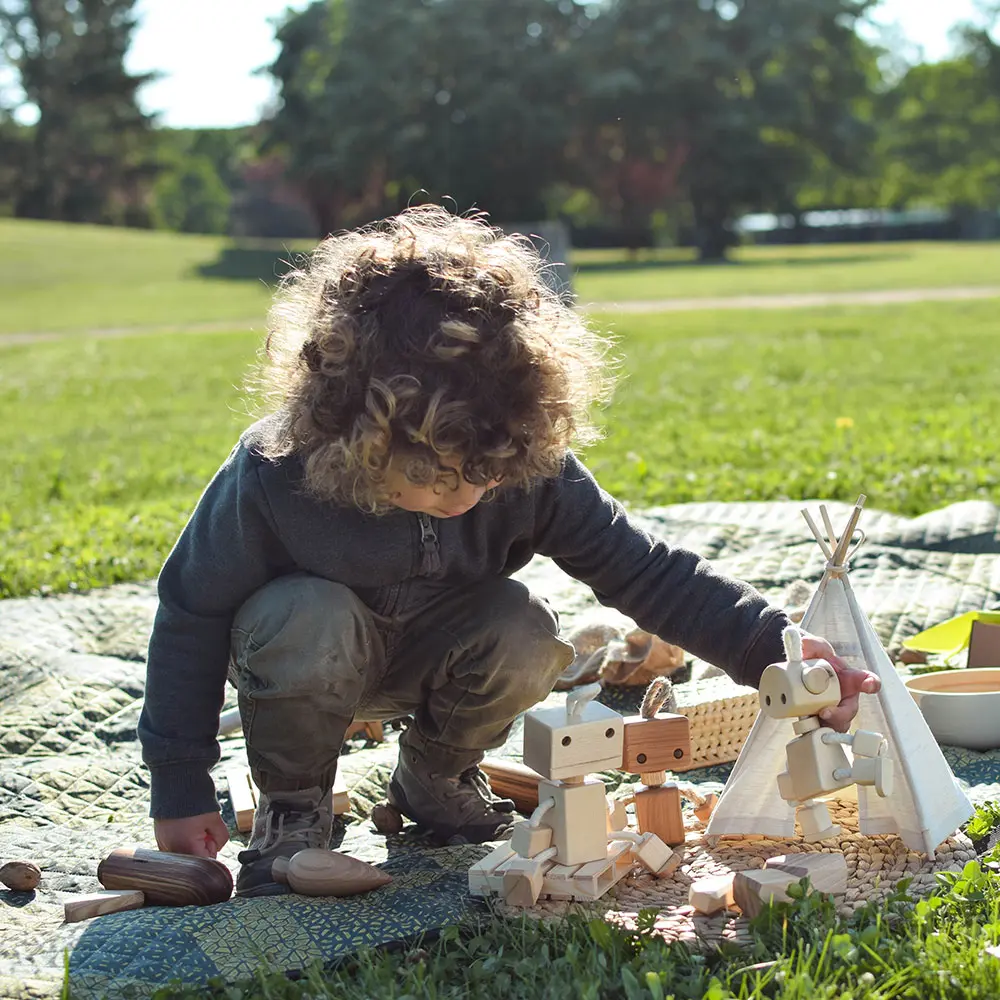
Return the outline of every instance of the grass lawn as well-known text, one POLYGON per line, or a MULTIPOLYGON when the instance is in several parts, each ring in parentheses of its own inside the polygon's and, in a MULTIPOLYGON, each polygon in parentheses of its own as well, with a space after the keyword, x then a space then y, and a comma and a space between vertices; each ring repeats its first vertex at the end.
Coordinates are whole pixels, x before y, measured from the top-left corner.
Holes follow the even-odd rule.
MULTIPOLYGON (((309 240, 289 245, 279 241, 235 243, 227 238, 5 219, 0 219, 0 334, 150 326, 231 323, 263 330, 271 288, 293 254, 309 249, 309 240)), ((963 244, 911 243, 745 248, 734 251, 732 264, 695 266, 692 250, 643 251, 635 261, 618 251, 576 251, 572 262, 577 269, 576 289, 583 304, 605 301, 929 287, 1000 285, 1000 242, 963 244)))
MULTIPOLYGON (((625 360, 618 398, 605 415, 609 435, 586 456, 602 484, 625 501, 640 506, 667 502, 818 497, 851 500, 864 491, 871 506, 913 515, 961 498, 1000 498, 1000 406, 1000 370, 989 356, 996 344, 996 306, 989 301, 806 311, 688 313, 608 317, 625 360)), ((0 348, 0 445, 7 473, 0 482, 0 597, 153 577, 198 495, 248 421, 237 387, 258 346, 258 336, 238 332, 110 339, 77 338, 0 348)))
POLYGON ((729 263, 697 266, 692 249, 642 250, 634 261, 618 250, 577 250, 571 260, 577 271, 574 287, 582 303, 723 296, 981 286, 1000 286, 1000 241, 979 243, 906 242, 736 248, 729 263))

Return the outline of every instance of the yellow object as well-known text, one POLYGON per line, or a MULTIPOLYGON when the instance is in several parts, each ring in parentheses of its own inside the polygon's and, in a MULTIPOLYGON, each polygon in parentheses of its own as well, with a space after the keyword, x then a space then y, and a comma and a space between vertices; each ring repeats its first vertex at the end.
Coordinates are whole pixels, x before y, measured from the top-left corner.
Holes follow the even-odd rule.
POLYGON ((948 658, 952 657, 968 648, 973 622, 980 621, 990 624, 1000 624, 1000 612, 990 611, 971 611, 941 623, 917 634, 903 641, 903 647, 909 649, 930 654, 938 654, 948 658))

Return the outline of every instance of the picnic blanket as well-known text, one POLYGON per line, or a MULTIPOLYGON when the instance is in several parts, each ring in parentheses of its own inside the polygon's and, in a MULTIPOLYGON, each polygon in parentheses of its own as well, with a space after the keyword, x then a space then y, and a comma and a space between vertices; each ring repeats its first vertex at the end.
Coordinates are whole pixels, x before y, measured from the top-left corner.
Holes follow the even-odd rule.
MULTIPOLYGON (((74 998, 142 996, 170 982, 195 985, 216 977, 232 983, 264 964, 288 971, 337 960, 364 947, 402 941, 484 912, 467 891, 467 868, 483 854, 483 847, 434 847, 409 831, 388 839, 375 833, 366 816, 381 797, 394 763, 394 734, 383 745, 354 740, 341 761, 354 802, 351 815, 336 824, 335 846, 389 870, 394 880, 379 892, 343 900, 288 897, 231 901, 205 908, 147 908, 68 925, 62 922, 62 903, 72 894, 97 890, 96 865, 116 846, 153 843, 148 809, 148 781, 134 734, 142 700, 145 647, 156 603, 153 584, 119 586, 87 594, 0 601, 0 860, 33 859, 43 870, 43 884, 32 894, 0 890, 0 998, 57 995, 67 975, 74 998)), ((869 538, 852 565, 852 580, 861 603, 890 651, 912 634, 964 611, 1000 607, 1000 510, 990 502, 960 503, 912 520, 870 510, 862 523, 869 538)), ((819 582, 824 558, 799 517, 797 503, 680 504, 635 513, 646 529, 707 555, 723 570, 749 581, 777 601, 794 580, 819 582)), ((517 575, 559 609, 564 631, 609 611, 599 608, 590 591, 538 558, 517 575)), ((956 774, 976 802, 1000 798, 1000 750, 983 753, 943 748, 956 774)), ((606 916, 627 920, 643 899, 661 907, 667 922, 681 901, 637 884, 601 902, 606 916)), ((219 780, 220 803, 234 836, 221 858, 234 869, 241 846, 225 784, 219 780)), ((718 790, 728 774, 728 764, 682 775, 701 789, 718 790)), ((227 764, 246 759, 241 735, 224 738, 220 774, 227 764)), ((634 708, 635 691, 608 690, 605 700, 619 709, 634 708)), ((967 839, 951 844, 945 864, 960 863, 968 851, 967 839)), ((501 753, 517 758, 521 746, 518 725, 501 753)), ((884 844, 869 854, 866 866, 893 854, 884 844)), ((834 523, 843 523, 846 505, 830 504, 834 523)), ((916 861, 903 857, 900 871, 916 861)))

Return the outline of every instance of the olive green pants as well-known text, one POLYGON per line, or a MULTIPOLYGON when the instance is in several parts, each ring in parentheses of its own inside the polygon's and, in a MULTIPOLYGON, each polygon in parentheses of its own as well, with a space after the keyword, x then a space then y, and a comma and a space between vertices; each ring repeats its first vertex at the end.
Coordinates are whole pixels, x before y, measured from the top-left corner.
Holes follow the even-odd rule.
POLYGON ((454 777, 481 760, 486 750, 502 746, 516 717, 546 697, 574 654, 572 646, 558 637, 558 619, 549 606, 516 581, 500 578, 442 596, 405 624, 374 615, 347 586, 299 572, 272 581, 250 597, 236 615, 232 632, 230 680, 237 687, 249 761, 255 782, 264 793, 332 785, 346 729, 356 719, 372 721, 410 715, 414 721, 400 737, 401 749, 422 759, 425 769, 454 777))

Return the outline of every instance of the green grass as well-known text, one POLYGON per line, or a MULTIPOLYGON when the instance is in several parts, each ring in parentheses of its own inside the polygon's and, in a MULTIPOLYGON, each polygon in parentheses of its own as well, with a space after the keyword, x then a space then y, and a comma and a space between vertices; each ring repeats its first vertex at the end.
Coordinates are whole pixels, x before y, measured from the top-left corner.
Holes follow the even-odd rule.
POLYGON ((194 990, 164 988, 155 1000, 193 1000, 194 996, 223 1000, 281 1000, 306 997, 357 1000, 369 997, 430 1000, 510 998, 656 1000, 676 997, 694 1000, 817 1000, 954 1000, 1000 996, 1000 960, 984 953, 984 946, 1000 940, 1000 877, 978 862, 970 862, 962 872, 942 875, 934 897, 918 901, 906 897, 905 887, 881 906, 867 906, 846 919, 838 915, 830 896, 808 892, 805 882, 797 887, 799 899, 767 909, 752 923, 755 941, 746 952, 729 946, 701 955, 680 944, 668 945, 651 933, 656 911, 639 914, 637 931, 629 932, 577 917, 552 923, 502 919, 465 932, 449 927, 437 942, 419 944, 396 953, 365 953, 333 971, 310 968, 297 982, 265 969, 243 984, 194 990))
POLYGON ((622 251, 580 250, 573 253, 573 265, 579 270, 574 285, 582 303, 746 295, 981 286, 1000 286, 1000 241, 972 243, 914 242, 737 248, 731 255, 730 264, 696 265, 693 250, 641 250, 635 260, 629 260, 622 251))
MULTIPOLYGON (((697 312, 612 318, 626 362, 618 398, 605 415, 609 435, 586 456, 603 486, 637 507, 669 502, 820 497, 852 501, 864 491, 871 506, 911 515, 969 497, 1000 500, 1000 418, 995 305, 987 301, 871 308, 761 312, 697 312)), ((76 338, 0 349, 0 446, 7 474, 0 480, 0 597, 88 587, 153 576, 202 489, 248 420, 237 390, 259 342, 250 334, 219 333, 109 339, 76 338)))
POLYGON ((281 256, 287 256, 279 245, 235 245, 226 238, 0 219, 0 333, 80 330, 123 327, 257 321, 262 330, 271 292, 269 285, 281 256))
MULTIPOLYGON (((263 330, 272 286, 291 255, 309 248, 308 240, 290 246, 280 241, 235 242, 225 238, 6 219, 0 219, 0 334, 232 323, 263 330)), ((628 260, 622 251, 576 251, 573 259, 578 271, 575 286, 583 303, 750 294, 983 285, 1000 285, 1000 244, 911 243, 745 248, 734 251, 732 265, 696 266, 690 250, 642 251, 636 260, 628 260)))

